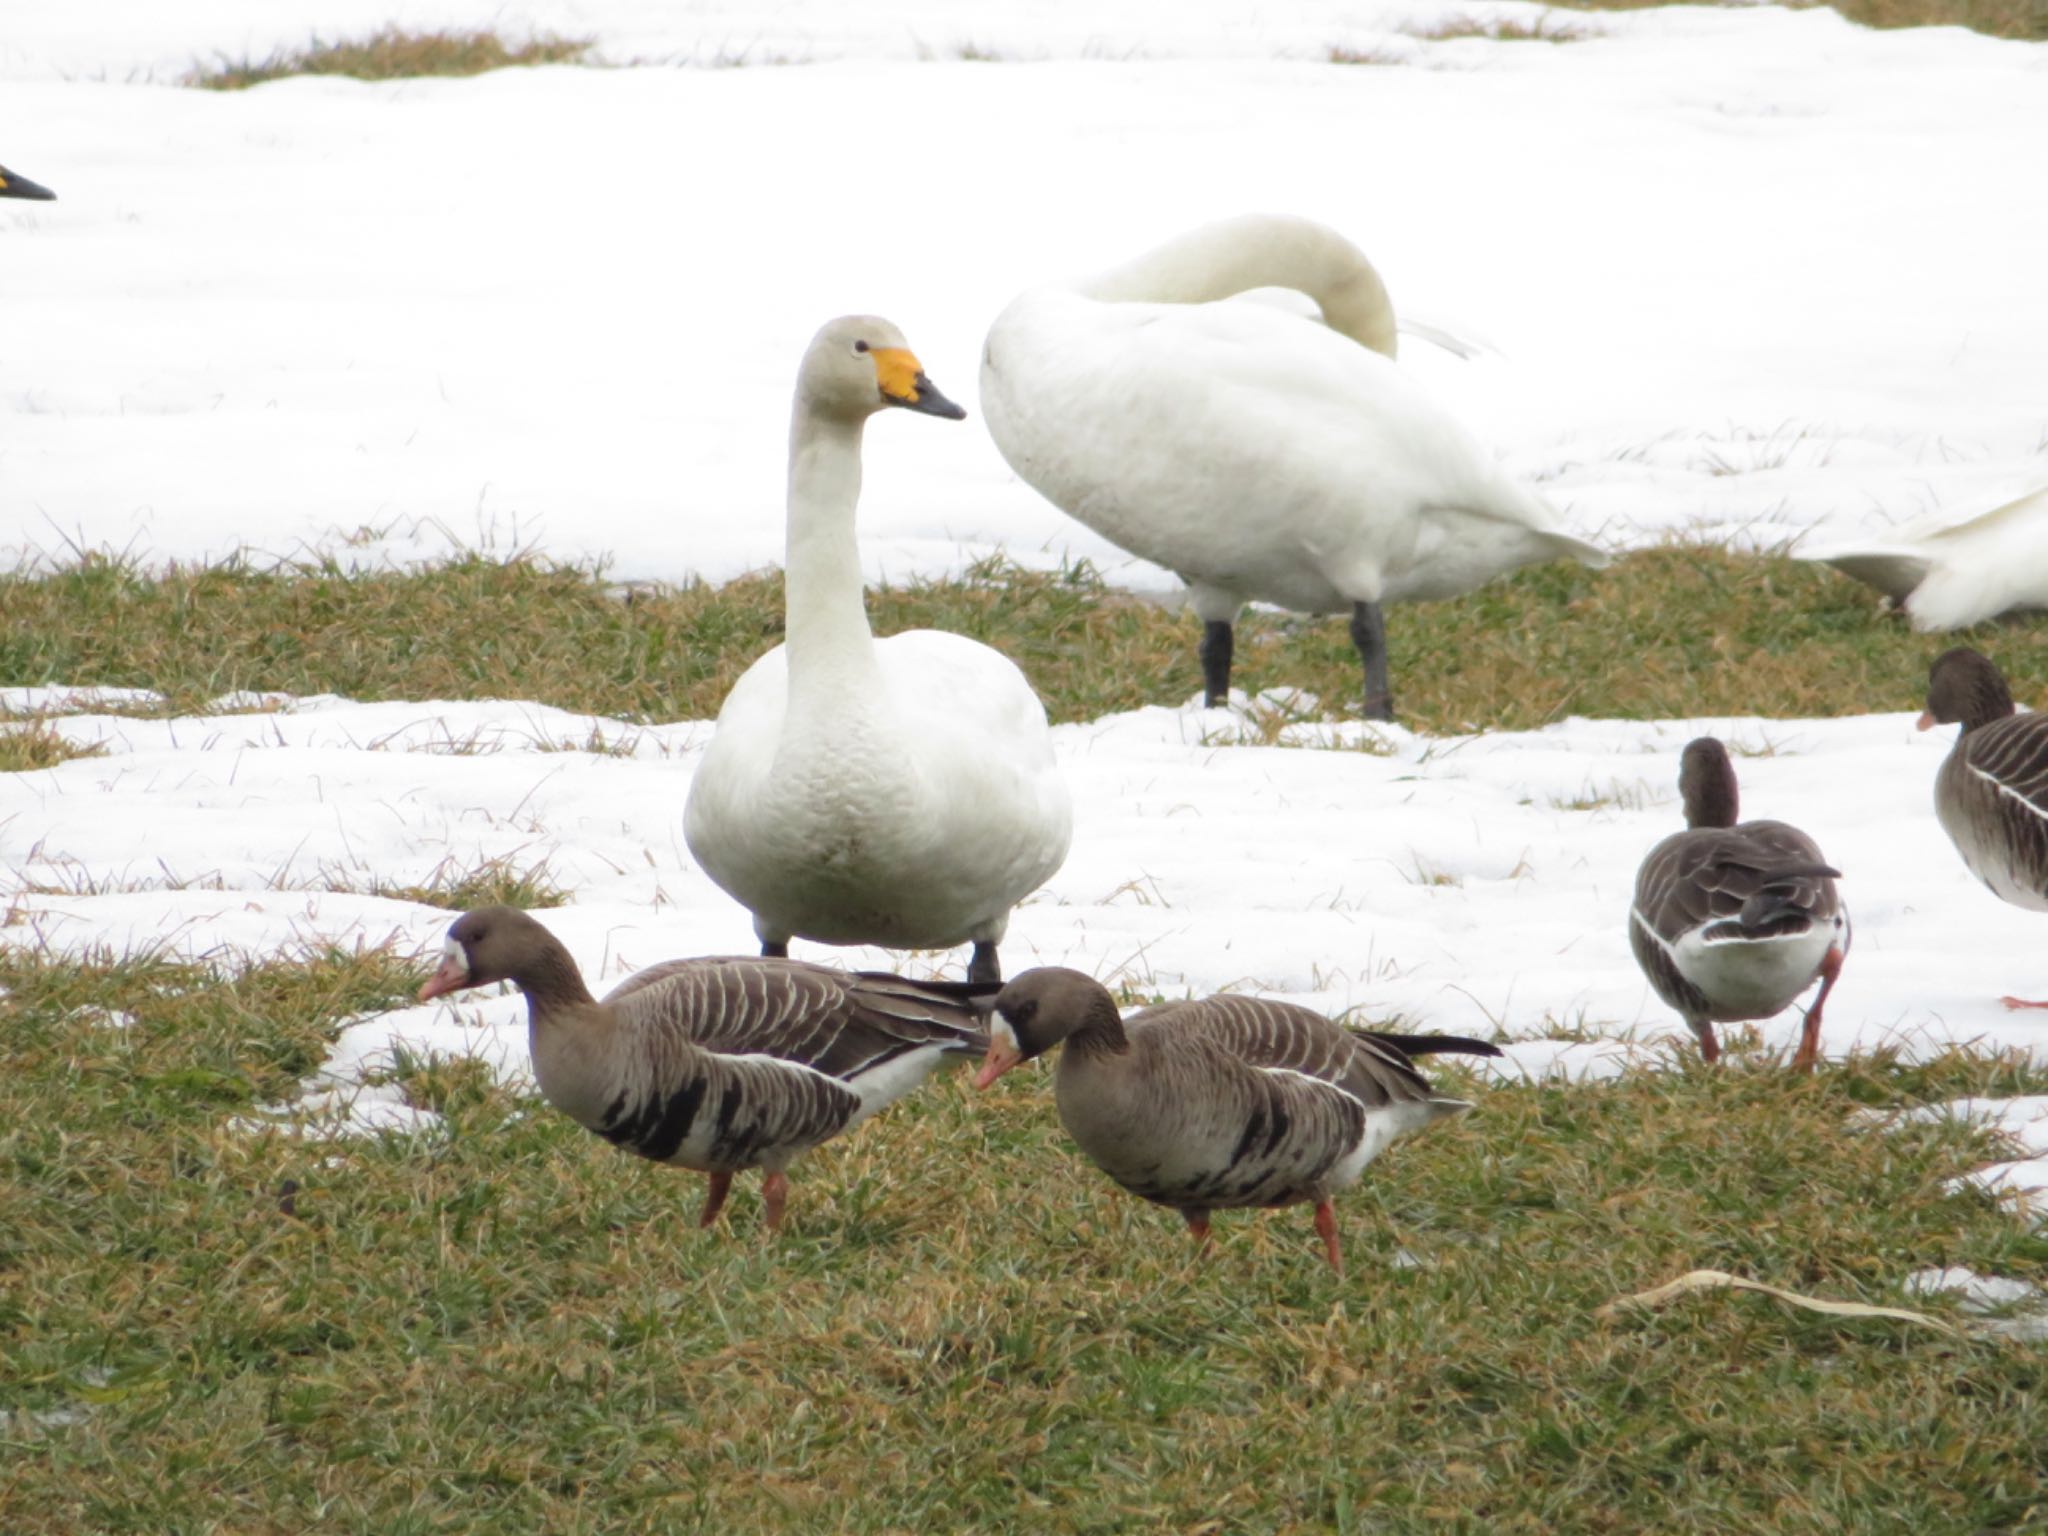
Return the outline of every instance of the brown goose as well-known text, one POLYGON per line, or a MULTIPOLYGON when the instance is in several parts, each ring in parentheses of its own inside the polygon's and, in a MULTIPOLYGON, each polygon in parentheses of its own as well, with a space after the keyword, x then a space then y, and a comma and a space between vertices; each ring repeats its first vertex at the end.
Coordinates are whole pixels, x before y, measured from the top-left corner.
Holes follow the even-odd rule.
POLYGON ((1055 1078, 1058 1115, 1069 1134, 1102 1170, 1131 1194, 1179 1210, 1197 1241, 1207 1240, 1212 1209, 1315 1203, 1315 1224, 1333 1269, 1344 1271, 1331 1200, 1395 1139, 1471 1107, 1467 1102, 1436 1094, 1408 1058, 1441 1051, 1499 1056, 1489 1043, 1456 1037, 1383 1035, 1345 1029, 1306 1007, 1238 996, 1164 1004, 1123 1020, 1110 993, 1087 975, 1063 968, 1038 968, 1014 978, 993 1000, 988 1053, 974 1083, 984 1089, 1012 1067, 1066 1042, 1055 1078))
POLYGON ((489 907, 466 913, 449 930, 440 967, 418 992, 421 1000, 503 979, 517 984, 528 1000, 530 1046, 536 1078, 546 1099, 584 1127, 645 1158, 703 1171, 711 1177, 700 1226, 715 1221, 736 1171, 758 1165, 768 1171, 762 1190, 771 1232, 780 1226, 787 1193, 786 1167, 796 1156, 842 1133, 906 1094, 948 1055, 980 1052, 988 1042, 964 988, 765 957, 705 958, 665 962, 628 977, 601 1002, 591 996, 566 948, 535 919, 512 907, 489 907))
MULTIPOLYGON (((2033 910, 2048 910, 2048 715, 2018 712, 2005 679, 1992 661, 1970 648, 1954 648, 1940 655, 1931 667, 1926 709, 1918 723, 1923 731, 1939 724, 1960 723, 1963 728, 1935 780, 1937 817, 1971 871, 2000 899, 2033 910)), ((2048 1007, 2048 1002, 2005 997, 2002 1002, 2011 1009, 2048 1007)))
POLYGON ((1688 829, 1663 839, 1640 866, 1629 928, 1632 951, 1660 998, 1684 1016, 1709 1063, 1719 1058, 1713 1023, 1766 1019, 1780 1012, 1819 977, 1822 985, 1806 1018, 1793 1069, 1811 1070, 1817 1055, 1823 1003, 1835 983, 1849 943, 1849 920, 1833 883, 1839 876, 1808 835, 1781 821, 1738 822, 1738 786, 1732 763, 1721 741, 1704 736, 1689 743, 1682 755, 1679 781, 1688 829))
POLYGON ((28 200, 55 200, 55 193, 0 166, 0 198, 14 198, 28 200))

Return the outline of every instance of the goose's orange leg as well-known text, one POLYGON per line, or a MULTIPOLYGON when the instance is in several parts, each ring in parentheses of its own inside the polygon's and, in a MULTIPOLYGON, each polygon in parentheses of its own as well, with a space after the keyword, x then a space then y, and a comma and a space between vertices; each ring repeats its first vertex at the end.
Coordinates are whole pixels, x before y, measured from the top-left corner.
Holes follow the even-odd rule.
POLYGON ((1315 1226, 1324 1243, 1326 1256, 1335 1273, 1341 1278, 1345 1272, 1339 1244, 1337 1227, 1332 1202, 1325 1197, 1315 1208, 1315 1226))
POLYGON ((1824 1004, 1840 973, 1844 958, 1843 949, 1831 946, 1822 962, 1820 969, 1822 984, 1813 1004, 1805 1016, 1801 1044, 1791 1063, 1791 1070, 1811 1073, 1818 1057, 1818 1042, 1824 1004))
POLYGON ((766 1175, 763 1186, 763 1197, 766 1210, 766 1223, 770 1232, 778 1232, 781 1225, 788 1193, 788 1182, 785 1174, 779 1170, 766 1175))
POLYGON ((699 1228, 708 1228, 714 1224, 726 1200, 732 1180, 730 1171, 709 1173, 705 1204, 698 1220, 699 1228))

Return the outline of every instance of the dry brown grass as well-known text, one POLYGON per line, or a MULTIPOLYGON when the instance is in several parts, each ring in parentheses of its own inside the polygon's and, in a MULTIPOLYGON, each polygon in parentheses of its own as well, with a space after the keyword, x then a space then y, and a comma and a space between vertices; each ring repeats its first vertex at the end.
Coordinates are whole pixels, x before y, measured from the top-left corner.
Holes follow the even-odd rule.
POLYGON ((432 76, 467 77, 506 67, 581 63, 595 39, 536 34, 520 42, 509 42, 491 30, 411 32, 390 25, 365 38, 325 42, 315 36, 304 49, 279 49, 261 60, 217 58, 212 66, 196 66, 181 83, 208 90, 238 90, 281 78, 304 75, 336 75, 369 81, 432 76))
POLYGON ((98 744, 81 745, 71 742, 46 721, 32 720, 24 724, 0 724, 0 772, 32 771, 49 768, 71 759, 104 755, 104 747, 98 744))
MULTIPOLYGON (((635 722, 711 718, 739 673, 782 638, 782 577, 774 571, 724 585, 642 589, 624 603, 598 572, 537 561, 468 559, 422 571, 351 576, 324 567, 179 569, 157 575, 96 557, 51 574, 0 577, 0 605, 21 621, 0 634, 0 684, 137 685, 166 695, 165 713, 193 713, 229 689, 334 692, 358 699, 522 698, 635 722)), ((1405 722, 1424 729, 1533 728, 1570 714, 1631 719, 1750 713, 1794 718, 1919 708, 1929 662, 1949 641, 1915 634, 1860 586, 1823 567, 1702 545, 1633 552, 1602 573, 1562 563, 1526 570, 1454 601, 1391 608, 1388 625, 1395 700, 1405 722)), ((960 632, 1001 649, 1025 669, 1056 722, 1085 720, 1151 703, 1182 704, 1201 689, 1193 616, 1107 588, 1087 568, 1031 573, 994 560, 958 580, 872 590, 868 607, 878 633, 931 626, 960 632)), ((1235 684, 1247 690, 1304 688, 1340 717, 1359 709, 1360 667, 1341 620, 1250 612, 1239 627, 1235 684)), ((1968 638, 2005 666, 2021 699, 2048 697, 2048 650, 2035 641, 2048 621, 2036 616, 1985 627, 1968 638)))
MULTIPOLYGON (((1852 22, 1881 30, 1929 26, 1958 26, 1995 36, 2028 40, 2048 39, 2048 0, 1834 0, 1833 6, 1852 22)), ((1627 10, 1653 8, 1662 0, 1556 0, 1560 7, 1581 10, 1627 10)))

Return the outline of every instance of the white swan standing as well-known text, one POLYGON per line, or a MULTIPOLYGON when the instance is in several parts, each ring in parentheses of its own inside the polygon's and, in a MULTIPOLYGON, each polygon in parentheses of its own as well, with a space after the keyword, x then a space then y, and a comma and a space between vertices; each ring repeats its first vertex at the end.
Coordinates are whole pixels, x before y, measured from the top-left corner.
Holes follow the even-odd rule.
POLYGON ((1179 573, 1205 626, 1201 649, 1208 703, 1227 698, 1234 621, 1247 600, 1313 613, 1347 612, 1364 669, 1367 717, 1391 720, 1382 604, 1454 596, 1521 565, 1562 556, 1604 566, 1605 553, 1558 530, 1549 507, 1503 474, 1489 453, 1395 365, 1395 319, 1382 281, 1361 252, 1334 231, 1301 218, 1253 215, 1202 227, 1095 277, 1029 289, 1002 311, 986 338, 980 389, 991 435, 1015 472, 1056 505, 1129 552, 1179 573), (1258 287, 1296 288, 1317 301, 1326 325, 1267 305, 1210 302, 1258 287))
POLYGON ((2012 611, 2048 609, 2048 485, 2012 501, 1957 522, 1937 513, 1866 541, 1800 551, 1798 558, 1827 564, 1873 587, 1906 613, 1915 631, 1928 632, 1962 629, 2012 611))
POLYGON ((784 955, 793 936, 826 943, 935 948, 974 942, 970 979, 1000 980, 996 950, 1013 907, 1059 869, 1071 841, 1071 797, 1054 763, 1044 709, 1019 669, 995 650, 959 635, 922 629, 875 641, 867 621, 855 529, 864 422, 889 406, 960 420, 966 414, 933 387, 896 327, 873 316, 832 320, 816 334, 799 371, 792 423, 787 514, 786 641, 752 665, 729 693, 686 805, 688 848, 714 881, 752 911, 764 955, 784 955))

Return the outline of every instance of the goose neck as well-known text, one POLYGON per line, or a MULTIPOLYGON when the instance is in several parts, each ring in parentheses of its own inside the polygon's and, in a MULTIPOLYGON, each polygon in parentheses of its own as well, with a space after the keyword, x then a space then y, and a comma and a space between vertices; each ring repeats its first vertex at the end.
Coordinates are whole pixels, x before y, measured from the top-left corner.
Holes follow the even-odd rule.
POLYGON ((1121 1056, 1129 1050, 1130 1042, 1119 1011, 1108 993, 1104 992, 1084 1016, 1081 1022, 1065 1039, 1065 1051, 1072 1056, 1121 1056))
POLYGON ((786 641, 792 692, 821 688, 831 693, 872 682, 877 667, 865 606, 855 517, 861 482, 862 421, 825 415, 800 404, 792 428, 786 532, 785 603, 786 641))
POLYGON ((534 955, 512 979, 528 999, 530 1021, 537 1025, 544 1016, 597 1006, 573 960, 566 951, 550 950, 534 955))

